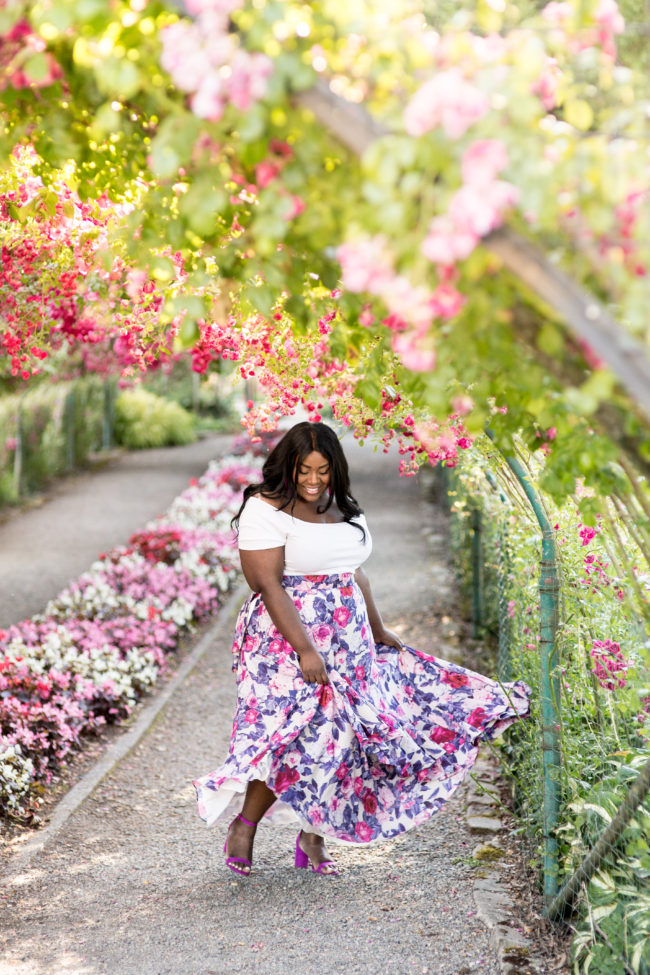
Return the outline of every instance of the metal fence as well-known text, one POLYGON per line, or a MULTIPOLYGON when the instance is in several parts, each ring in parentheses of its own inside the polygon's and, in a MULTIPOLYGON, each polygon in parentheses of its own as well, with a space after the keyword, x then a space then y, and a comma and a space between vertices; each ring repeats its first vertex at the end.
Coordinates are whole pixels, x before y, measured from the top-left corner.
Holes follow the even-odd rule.
MULTIPOLYGON (((600 811, 606 824, 599 835, 593 835, 590 848, 577 866, 568 873, 558 859, 558 840, 569 814, 563 788, 565 773, 560 734, 564 706, 557 626, 562 623, 561 574, 558 569, 555 533, 529 472, 519 459, 511 456, 499 458, 518 486, 517 499, 502 489, 503 478, 497 479, 489 469, 482 471, 484 483, 506 515, 498 520, 498 527, 489 522, 491 551, 486 552, 483 504, 480 495, 465 497, 465 571, 471 575, 471 607, 473 633, 478 636, 494 626, 494 607, 485 608, 486 578, 490 574, 491 597, 497 608, 498 677, 505 682, 514 678, 511 621, 508 605, 508 586, 513 570, 508 518, 516 515, 524 497, 537 527, 539 555, 537 588, 539 597, 539 698, 540 714, 539 745, 543 778, 542 840, 543 844, 543 890, 547 916, 552 920, 569 919, 579 897, 586 906, 587 921, 595 941, 600 940, 618 968, 609 970, 636 974, 648 972, 646 949, 617 944, 613 945, 599 925, 599 920, 616 903, 617 889, 610 891, 610 902, 593 908, 587 895, 588 886, 605 864, 614 865, 626 856, 639 877, 639 891, 626 890, 625 896, 641 898, 640 905, 646 907, 642 892, 644 876, 650 878, 650 862, 637 855, 640 866, 635 861, 628 828, 637 818, 647 816, 643 804, 650 790, 650 759, 630 773, 628 792, 618 808, 600 811)), ((602 969, 596 965, 592 971, 608 971, 606 963, 602 969)))

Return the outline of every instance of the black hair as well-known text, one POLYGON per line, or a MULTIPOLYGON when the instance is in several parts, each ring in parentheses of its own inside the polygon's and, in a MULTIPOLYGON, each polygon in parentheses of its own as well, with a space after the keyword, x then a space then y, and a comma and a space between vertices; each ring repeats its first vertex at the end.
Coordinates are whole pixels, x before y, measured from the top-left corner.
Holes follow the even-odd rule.
MULTIPOLYGON (((299 467, 310 453, 317 451, 325 457, 329 464, 330 490, 326 503, 317 509, 319 514, 326 512, 335 500, 345 522, 352 523, 352 519, 360 515, 362 510, 350 491, 349 468, 337 435, 328 425, 318 422, 304 421, 293 426, 282 438, 270 453, 262 468, 263 481, 247 486, 244 492, 242 505, 232 521, 232 527, 237 529, 242 512, 249 498, 257 494, 273 500, 282 500, 279 510, 288 509, 292 511, 298 498, 296 480, 299 467)), ((362 525, 356 524, 363 536, 365 541, 365 531, 362 525)))

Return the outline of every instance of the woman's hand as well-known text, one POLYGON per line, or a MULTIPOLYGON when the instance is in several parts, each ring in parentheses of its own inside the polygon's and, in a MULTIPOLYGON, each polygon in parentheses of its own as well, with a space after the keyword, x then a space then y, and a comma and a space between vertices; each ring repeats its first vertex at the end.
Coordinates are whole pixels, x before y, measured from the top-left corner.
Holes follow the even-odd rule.
POLYGON ((399 637, 393 631, 383 628, 377 633, 373 633, 373 637, 376 643, 379 643, 388 646, 392 646, 398 649, 403 649, 403 643, 399 637))
POLYGON ((309 648, 304 650, 296 651, 298 655, 301 670, 304 681, 308 683, 315 683, 323 685, 329 684, 329 680, 323 659, 319 652, 313 648, 309 648))

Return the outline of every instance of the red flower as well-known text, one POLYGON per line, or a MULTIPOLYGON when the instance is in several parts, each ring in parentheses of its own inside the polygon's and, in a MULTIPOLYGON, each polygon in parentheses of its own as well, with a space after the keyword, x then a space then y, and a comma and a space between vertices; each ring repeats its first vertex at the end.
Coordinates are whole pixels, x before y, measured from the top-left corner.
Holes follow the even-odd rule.
POLYGON ((455 733, 453 730, 440 726, 436 726, 430 734, 430 740, 440 744, 451 740, 455 737, 455 733))
POLYGON ((466 675, 454 672, 444 671, 441 678, 443 682, 455 688, 458 688, 467 685, 469 681, 466 675))
POLYGON ((375 796, 368 788, 362 797, 362 801, 365 812, 373 816, 376 811, 378 804, 375 796))
POLYGON ((275 777, 274 787, 274 791, 281 793, 297 782, 299 778, 299 774, 297 769, 284 765, 275 777))
POLYGON ((484 724, 487 718, 487 715, 483 707, 476 707, 471 713, 468 718, 468 723, 474 727, 479 727, 484 724))

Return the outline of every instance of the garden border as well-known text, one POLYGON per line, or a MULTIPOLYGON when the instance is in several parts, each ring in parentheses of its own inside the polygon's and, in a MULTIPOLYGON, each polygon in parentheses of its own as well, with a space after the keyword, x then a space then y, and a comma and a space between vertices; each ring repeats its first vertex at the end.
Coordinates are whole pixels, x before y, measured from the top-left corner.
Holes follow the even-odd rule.
POLYGON ((30 866, 32 861, 60 831, 67 821, 105 778, 141 741, 176 691, 198 664, 213 642, 218 627, 233 616, 235 610, 245 597, 248 586, 242 577, 224 605, 218 609, 215 620, 180 666, 172 678, 159 693, 154 692, 153 698, 144 708, 133 725, 115 740, 98 760, 64 796, 55 806, 48 824, 28 839, 18 851, 9 857, 0 877, 6 882, 16 882, 16 874, 30 866))

